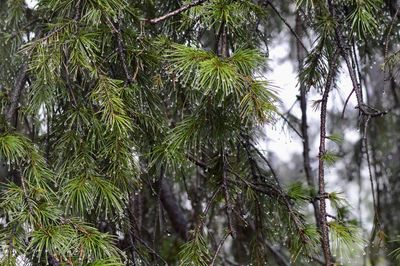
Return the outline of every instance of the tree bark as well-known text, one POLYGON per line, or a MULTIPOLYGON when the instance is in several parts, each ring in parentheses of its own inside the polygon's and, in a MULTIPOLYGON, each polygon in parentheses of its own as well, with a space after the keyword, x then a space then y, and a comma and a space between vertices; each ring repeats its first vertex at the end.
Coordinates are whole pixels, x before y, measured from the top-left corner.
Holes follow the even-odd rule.
POLYGON ((183 240, 187 240, 188 230, 188 222, 183 212, 176 199, 171 185, 167 179, 163 177, 161 181, 160 192, 160 199, 164 209, 166 211, 172 226, 175 231, 183 240))

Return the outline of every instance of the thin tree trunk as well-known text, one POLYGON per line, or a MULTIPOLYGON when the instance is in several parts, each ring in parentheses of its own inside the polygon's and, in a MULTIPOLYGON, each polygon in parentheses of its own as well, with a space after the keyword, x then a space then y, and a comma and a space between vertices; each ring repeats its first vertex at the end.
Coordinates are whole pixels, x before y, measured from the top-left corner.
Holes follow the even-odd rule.
MULTIPOLYGON (((301 117, 301 129, 303 148, 303 166, 308 186, 314 189, 315 187, 315 181, 312 172, 309 154, 310 150, 307 117, 307 89, 305 85, 300 82, 300 106, 302 114, 301 117)), ((301 73, 303 69, 303 63, 305 56, 305 52, 306 52, 300 42, 301 39, 296 41, 297 51, 297 56, 299 72, 301 73)), ((319 207, 318 200, 314 198, 312 204, 313 204, 315 219, 317 226, 319 226, 319 207)), ((302 37, 302 32, 301 27, 302 23, 299 14, 296 14, 296 28, 295 28, 297 36, 302 37)))
POLYGON ((328 266, 334 265, 330 249, 329 234, 329 226, 327 221, 326 202, 325 180, 324 163, 324 155, 326 155, 326 149, 325 145, 326 135, 326 128, 327 108, 328 98, 331 87, 335 69, 337 57, 337 52, 331 59, 329 71, 327 78, 321 102, 320 129, 319 161, 318 180, 320 205, 319 212, 319 223, 321 235, 321 240, 322 248, 325 260, 325 265, 328 266))

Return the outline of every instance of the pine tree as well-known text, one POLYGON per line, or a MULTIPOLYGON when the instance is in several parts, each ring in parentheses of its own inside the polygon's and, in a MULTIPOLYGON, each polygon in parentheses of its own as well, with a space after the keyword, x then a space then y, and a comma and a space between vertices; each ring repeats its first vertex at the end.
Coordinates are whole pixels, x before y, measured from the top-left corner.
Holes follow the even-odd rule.
MULTIPOLYGON (((39 0, 33 8, 23 1, 2 0, 0 4, 0 54, 2 61, 0 71, 0 159, 4 164, 1 172, 0 203, 0 265, 238 265, 289 265, 334 264, 335 258, 341 259, 365 248, 358 225, 351 217, 345 200, 338 193, 325 190, 324 169, 339 158, 325 147, 325 141, 340 142, 340 138, 327 131, 327 99, 337 80, 340 62, 344 62, 352 80, 360 114, 366 129, 369 121, 386 114, 364 103, 359 77, 354 65, 355 53, 349 48, 356 43, 368 52, 368 38, 380 36, 379 29, 389 14, 379 18, 381 1, 362 0, 332 2, 305 0, 275 6, 271 1, 231 0, 163 1, 97 0, 39 0), (322 98, 315 104, 321 109, 321 123, 318 182, 310 174, 309 155, 304 155, 305 183, 282 184, 270 160, 257 146, 264 124, 275 123, 280 118, 278 93, 267 77, 269 38, 283 27, 289 27, 299 50, 301 100, 303 104, 310 89, 320 91, 322 98), (285 16, 290 17, 294 8, 300 29, 292 29, 285 16), (303 33, 317 36, 310 50, 303 42, 303 33), (332 205, 334 214, 327 213, 326 201, 332 205), (306 208, 314 205, 313 213, 306 208)), ((308 149, 307 120, 305 116, 301 130, 305 150, 308 149)))

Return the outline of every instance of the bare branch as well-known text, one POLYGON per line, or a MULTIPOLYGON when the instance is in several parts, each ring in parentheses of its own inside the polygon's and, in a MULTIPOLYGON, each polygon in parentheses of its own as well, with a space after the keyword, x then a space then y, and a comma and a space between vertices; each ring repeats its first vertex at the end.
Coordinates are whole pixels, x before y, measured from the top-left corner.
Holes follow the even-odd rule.
POLYGON ((286 115, 284 115, 280 113, 277 114, 287 123, 290 128, 292 128, 295 133, 303 140, 304 140, 302 135, 296 128, 285 116, 286 115))
POLYGON ((280 13, 276 8, 271 2, 270 0, 266 0, 266 4, 267 6, 269 5, 277 15, 281 21, 285 24, 291 33, 297 40, 302 47, 306 52, 308 55, 309 53, 308 51, 301 39, 296 32, 286 20, 280 13))
POLYGON ((171 12, 159 17, 147 20, 150 24, 156 24, 169 18, 176 15, 181 13, 195 6, 201 5, 202 4, 208 0, 198 0, 183 6, 171 12))

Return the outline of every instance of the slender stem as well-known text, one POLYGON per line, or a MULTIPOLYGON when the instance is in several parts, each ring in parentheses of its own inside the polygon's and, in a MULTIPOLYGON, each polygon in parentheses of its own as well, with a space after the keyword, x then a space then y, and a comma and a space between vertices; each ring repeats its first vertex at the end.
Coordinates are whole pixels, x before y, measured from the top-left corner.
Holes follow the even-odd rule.
MULTIPOLYGON (((310 155, 310 148, 308 132, 307 111, 307 89, 305 85, 300 81, 300 107, 302 115, 301 116, 301 129, 303 149, 303 166, 308 186, 313 189, 315 188, 315 181, 312 173, 310 155)), ((300 39, 296 42, 297 52, 298 66, 300 74, 303 70, 303 62, 305 57, 304 50, 301 45, 300 39)), ((315 220, 318 227, 319 224, 319 209, 318 200, 314 198, 312 202, 314 211, 315 220)), ((296 14, 296 31, 298 36, 301 37, 302 34, 301 27, 302 22, 299 14, 296 14)))
POLYGON ((303 140, 303 136, 302 135, 298 130, 285 116, 286 115, 284 115, 280 113, 277 114, 287 123, 290 128, 292 128, 295 133, 303 140))
POLYGON ((326 81, 325 87, 321 103, 320 126, 320 135, 319 158, 318 183, 320 200, 319 209, 319 223, 321 234, 321 240, 322 248, 325 260, 325 265, 329 266, 333 265, 333 261, 330 249, 329 236, 329 226, 327 221, 326 202, 326 198, 321 196, 325 195, 325 181, 324 162, 323 157, 326 152, 325 144, 326 136, 326 128, 327 108, 328 98, 332 83, 336 66, 337 54, 336 52, 332 59, 328 75, 326 81))
POLYGON ((223 150, 221 153, 223 163, 222 170, 222 186, 224 194, 224 197, 226 205, 226 212, 230 234, 231 234, 233 238, 235 235, 235 231, 233 226, 231 217, 232 211, 232 207, 229 194, 227 180, 227 169, 226 162, 225 153, 223 150))
POLYGON ((287 27, 292 34, 296 39, 297 41, 302 47, 307 54, 309 54, 308 50, 307 49, 302 41, 300 36, 298 34, 290 25, 286 20, 280 13, 277 9, 271 2, 270 0, 265 0, 266 4, 270 6, 275 13, 276 13, 279 18, 287 27))
POLYGON ((110 25, 116 37, 117 41, 117 48, 121 61, 128 84, 131 84, 133 81, 133 79, 128 68, 125 55, 125 47, 123 42, 123 38, 120 26, 120 21, 116 26, 107 16, 107 21, 110 25))
POLYGON ((181 13, 195 6, 200 5, 207 1, 208 0, 198 0, 183 6, 177 9, 162 16, 155 18, 147 20, 148 22, 152 24, 156 24, 169 18, 176 15, 181 13))
POLYGON ((213 266, 223 245, 228 237, 231 233, 232 232, 227 232, 224 236, 219 243, 219 244, 216 251, 210 264, 208 265, 213 266))

